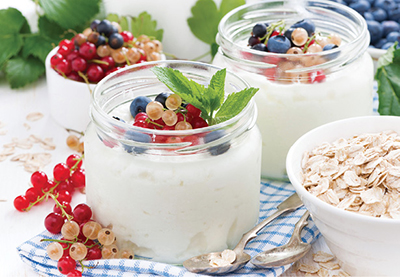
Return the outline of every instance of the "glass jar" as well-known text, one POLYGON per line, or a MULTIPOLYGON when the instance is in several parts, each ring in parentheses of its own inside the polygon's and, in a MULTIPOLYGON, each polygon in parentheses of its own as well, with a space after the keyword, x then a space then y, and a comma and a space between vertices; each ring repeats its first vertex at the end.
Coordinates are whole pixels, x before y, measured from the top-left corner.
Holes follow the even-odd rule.
POLYGON ((318 126, 328 122, 345 118, 372 114, 373 88, 373 64, 370 56, 366 51, 370 40, 365 20, 355 11, 343 5, 330 1, 274 1, 270 0, 242 6, 230 12, 220 21, 217 42, 220 47, 213 63, 230 69, 260 90, 255 97, 258 108, 257 124, 262 134, 262 178, 286 179, 285 160, 289 148, 301 135, 318 126), (281 54, 252 50, 247 44, 253 27, 257 22, 270 23, 284 20, 287 27, 303 19, 312 19, 316 26, 316 31, 323 35, 338 34, 343 42, 337 49, 310 54, 298 55, 281 54))
MULTIPOLYGON (((254 226, 258 219, 261 157, 261 136, 255 122, 257 113, 255 104, 253 100, 236 116, 224 122, 204 128, 180 131, 174 131, 146 129, 129 124, 129 104, 135 97, 142 95, 153 97, 169 89, 150 71, 153 66, 165 66, 180 70, 187 77, 204 85, 208 84, 211 77, 219 68, 207 64, 185 61, 160 61, 131 66, 118 71, 107 77, 98 84, 93 92, 91 110, 91 122, 85 135, 85 157, 87 202, 92 208, 96 219, 104 226, 111 224, 117 238, 118 246, 132 249, 136 255, 158 261, 172 263, 181 263, 188 258, 198 254, 221 250, 234 246, 245 232, 254 226), (183 140, 171 140, 167 143, 159 142, 168 137, 179 137, 183 140), (204 140, 205 135, 213 133, 215 140, 204 140), (116 120, 112 116, 123 118, 127 123, 116 120)), ((247 88, 248 84, 235 74, 227 72, 225 86, 226 95, 247 88)))

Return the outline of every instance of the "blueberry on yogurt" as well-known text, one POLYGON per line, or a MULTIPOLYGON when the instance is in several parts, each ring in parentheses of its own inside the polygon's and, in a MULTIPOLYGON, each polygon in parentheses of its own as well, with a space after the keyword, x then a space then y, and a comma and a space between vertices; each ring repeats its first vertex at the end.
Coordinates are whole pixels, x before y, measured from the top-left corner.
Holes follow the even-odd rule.
MULTIPOLYGON (((228 151, 230 147, 230 143, 229 142, 225 142, 223 143, 215 146, 211 146, 208 150, 209 151, 211 155, 215 156, 220 155, 228 151)), ((225 131, 223 130, 216 130, 207 134, 204 138, 205 143, 208 143, 221 138, 225 135, 225 131)))
POLYGON ((130 112, 133 117, 135 117, 138 113, 147 111, 146 110, 146 105, 152 101, 149 97, 143 96, 139 96, 134 98, 130 105, 130 112))

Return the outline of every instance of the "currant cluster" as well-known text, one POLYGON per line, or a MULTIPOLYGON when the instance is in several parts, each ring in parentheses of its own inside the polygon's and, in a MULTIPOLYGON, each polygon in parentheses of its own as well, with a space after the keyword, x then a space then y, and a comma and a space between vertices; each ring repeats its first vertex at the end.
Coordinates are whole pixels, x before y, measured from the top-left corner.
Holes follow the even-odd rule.
POLYGON ((288 58, 275 56, 265 58, 265 62, 278 65, 276 67, 267 69, 265 74, 269 79, 277 81, 290 83, 294 82, 309 83, 321 82, 325 80, 325 73, 321 70, 305 73, 288 73, 287 70, 298 69, 314 66, 324 63, 328 59, 333 59, 337 57, 339 53, 332 53, 323 57, 316 55, 303 55, 306 54, 313 54, 334 49, 339 47, 341 43, 341 38, 336 34, 331 34, 327 36, 323 36, 315 32, 315 25, 313 21, 309 19, 303 19, 290 26, 289 28, 285 29, 285 23, 283 20, 271 24, 265 23, 258 23, 253 27, 251 36, 248 41, 250 48, 254 50, 282 54, 289 54, 288 58))
POLYGON ((129 250, 119 250, 115 243, 116 239, 114 232, 109 228, 102 227, 101 224, 91 219, 93 214, 91 208, 85 204, 79 204, 72 211, 70 206, 59 205, 58 208, 64 219, 57 222, 52 228, 52 233, 61 233, 62 239, 44 239, 41 241, 52 241, 47 247, 47 253, 50 258, 57 261, 57 267, 60 272, 69 276, 82 276, 82 272, 75 268, 79 262, 84 270, 83 261, 89 260, 118 258, 127 259, 134 259, 134 253, 129 250))
MULTIPOLYGON (((201 117, 201 110, 189 103, 184 103, 182 99, 179 95, 167 92, 162 92, 156 96, 154 100, 145 96, 138 96, 130 103, 130 112, 134 119, 133 125, 139 127, 151 129, 168 130, 186 130, 207 127, 208 123, 201 117)), ((192 136, 184 138, 175 136, 153 136, 152 138, 153 142, 162 143, 176 143, 189 140, 191 143, 195 142, 192 136)))
POLYGON ((25 195, 17 196, 14 200, 14 207, 19 211, 29 211, 34 206, 50 198, 67 205, 71 202, 72 196, 75 190, 83 190, 85 187, 85 170, 81 168, 82 162, 82 157, 76 154, 73 154, 68 157, 65 163, 56 164, 53 170, 53 180, 49 179, 47 175, 42 171, 36 171, 31 176, 31 180, 32 187, 26 190, 25 195))
POLYGON ((151 39, 144 34, 135 39, 130 31, 123 31, 117 22, 111 22, 107 20, 94 20, 91 24, 90 28, 85 29, 82 33, 76 34, 71 40, 65 39, 60 41, 57 53, 51 57, 50 61, 51 67, 55 69, 58 73, 72 80, 90 83, 97 83, 105 76, 118 69, 125 66, 146 61, 153 61, 161 59, 161 55, 162 45, 160 41, 151 39))

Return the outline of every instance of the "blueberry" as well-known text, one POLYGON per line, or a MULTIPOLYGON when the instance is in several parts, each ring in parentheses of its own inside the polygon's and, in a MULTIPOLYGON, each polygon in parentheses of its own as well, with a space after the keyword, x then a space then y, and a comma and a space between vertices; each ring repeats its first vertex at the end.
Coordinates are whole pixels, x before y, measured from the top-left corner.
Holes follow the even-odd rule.
POLYGON ((383 29, 380 23, 376 21, 367 21, 367 25, 370 35, 370 44, 374 44, 376 43, 382 38, 383 34, 383 29))
POLYGON ((385 38, 381 38, 378 42, 373 45, 377 48, 382 48, 383 45, 387 43, 387 39, 385 38))
POLYGON ((284 36, 286 36, 291 42, 291 46, 295 46, 294 45, 291 40, 292 33, 295 28, 289 27, 291 28, 289 28, 284 32, 284 36))
MULTIPOLYGON (((215 146, 211 146, 208 150, 209 151, 211 155, 216 156, 224 153, 228 151, 230 147, 230 143, 228 142, 226 142, 215 146)), ((205 143, 208 143, 212 141, 216 140, 223 137, 225 135, 225 131, 223 130, 216 130, 207 134, 204 138, 205 143)))
POLYGON ((371 9, 370 12, 372 14, 373 18, 373 20, 380 22, 381 22, 387 19, 387 15, 386 11, 380 8, 375 7, 371 9))
POLYGON ((330 1, 335 2, 343 5, 347 5, 347 3, 345 1, 341 0, 332 0, 330 1))
MULTIPOLYGON (((133 141, 145 143, 150 143, 151 141, 151 137, 148 135, 140 132, 129 130, 125 133, 125 139, 131 140, 133 141)), ((127 151, 129 153, 133 153, 140 154, 145 152, 147 148, 138 146, 133 146, 122 143, 123 146, 126 152, 127 151)))
POLYGON ((350 3, 349 6, 351 8, 355 10, 359 13, 362 14, 370 9, 371 5, 370 4, 367 0, 361 0, 359 1, 350 3))
MULTIPOLYGON (((338 46, 334 44, 328 44, 323 47, 323 51, 327 51, 338 48, 338 46)), ((338 51, 337 53, 333 53, 326 56, 327 58, 331 60, 337 58, 337 56, 341 53, 338 51)))
POLYGON ((90 25, 90 28, 94 31, 98 30, 97 29, 97 27, 100 22, 100 20, 96 19, 92 21, 90 25))
POLYGON ((388 34, 386 38, 387 42, 396 42, 396 41, 400 42, 400 33, 398 32, 392 32, 388 34))
POLYGON ((259 43, 260 43, 260 41, 258 37, 252 36, 251 36, 248 41, 248 45, 252 47, 253 46, 259 43))
POLYGON ((123 46, 124 40, 121 34, 117 33, 110 34, 108 42, 111 48, 114 49, 118 49, 122 47, 123 46))
POLYGON ((100 35, 99 36, 97 42, 95 43, 96 47, 101 46, 99 45, 104 45, 106 44, 106 40, 104 36, 100 35))
POLYGON ((291 46, 291 42, 286 36, 282 35, 279 35, 269 38, 267 46, 267 48, 269 52, 278 53, 286 53, 289 49, 291 46))
POLYGON ((397 23, 400 19, 400 5, 397 4, 395 7, 396 8, 391 9, 388 13, 388 19, 390 20, 397 21, 397 23))
POLYGON ((363 15, 364 19, 367 20, 374 20, 374 18, 371 12, 365 12, 363 15))
POLYGON ((388 12, 395 7, 396 3, 392 0, 376 0, 374 4, 374 7, 380 8, 388 12))
POLYGON ((381 48, 381 49, 386 50, 390 48, 394 43, 392 42, 388 42, 384 44, 381 48))
POLYGON ((396 32, 400 31, 400 24, 394 21, 383 21, 381 24, 383 31, 383 37, 385 37, 391 32, 396 32))
POLYGON ((114 31, 113 26, 110 21, 109 21, 105 19, 101 21, 100 21, 97 26, 97 32, 101 34, 103 34, 107 37, 113 33, 114 31))
POLYGON ((135 117, 138 113, 147 111, 146 110, 146 107, 149 102, 151 102, 151 99, 147 97, 143 96, 139 96, 135 98, 134 98, 130 105, 130 111, 132 116, 135 117))
POLYGON ((263 43, 259 43, 255 45, 250 48, 256 50, 261 51, 267 51, 267 46, 263 43))
POLYGON ((292 25, 291 27, 295 29, 296 28, 302 28, 306 30, 308 34, 308 35, 310 38, 315 31, 315 26, 314 22, 310 19, 304 19, 302 20, 301 20, 292 25))
POLYGON ((122 119, 116 116, 112 116, 114 119, 125 123, 126 122, 122 119))
POLYGON ((265 36, 267 31, 267 26, 265 24, 261 23, 257 23, 253 28, 252 30, 253 34, 255 37, 259 37, 260 38, 265 36))
POLYGON ((163 108, 167 108, 165 104, 166 99, 173 93, 167 92, 163 92, 159 94, 155 97, 155 101, 159 102, 165 107, 163 108))

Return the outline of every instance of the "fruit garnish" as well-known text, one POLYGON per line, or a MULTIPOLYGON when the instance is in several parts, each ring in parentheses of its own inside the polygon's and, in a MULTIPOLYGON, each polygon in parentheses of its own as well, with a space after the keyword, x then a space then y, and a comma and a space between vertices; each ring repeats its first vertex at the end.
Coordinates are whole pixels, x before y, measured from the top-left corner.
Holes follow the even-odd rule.
POLYGON ((164 84, 174 93, 201 111, 201 116, 210 126, 227 120, 235 116, 240 113, 259 89, 251 87, 238 92, 232 93, 225 98, 225 85, 226 69, 223 69, 216 72, 211 79, 210 83, 207 87, 185 77, 179 70, 163 67, 153 67, 151 70, 157 77, 164 84))

